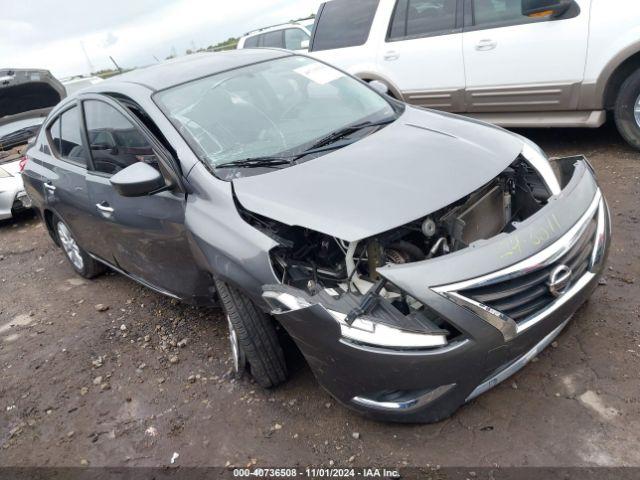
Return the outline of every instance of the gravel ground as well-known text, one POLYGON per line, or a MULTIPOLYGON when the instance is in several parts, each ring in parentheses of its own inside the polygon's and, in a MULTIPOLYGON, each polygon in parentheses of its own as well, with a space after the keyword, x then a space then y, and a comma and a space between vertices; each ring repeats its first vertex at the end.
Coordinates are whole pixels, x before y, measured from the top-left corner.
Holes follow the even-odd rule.
POLYGON ((605 281, 550 349, 513 378, 468 405, 451 418, 438 424, 414 426, 377 423, 363 418, 336 404, 317 384, 303 359, 293 356, 291 381, 274 391, 264 391, 247 380, 232 380, 225 323, 219 309, 195 309, 167 299, 112 273, 90 282, 75 276, 38 221, 29 217, 0 224, 0 466, 160 466, 174 464, 185 466, 307 465, 468 466, 509 466, 640 465, 638 434, 640 427, 640 263, 639 258, 640 154, 626 146, 611 127, 598 130, 524 131, 554 155, 587 154, 594 165, 613 212, 614 240, 605 281))

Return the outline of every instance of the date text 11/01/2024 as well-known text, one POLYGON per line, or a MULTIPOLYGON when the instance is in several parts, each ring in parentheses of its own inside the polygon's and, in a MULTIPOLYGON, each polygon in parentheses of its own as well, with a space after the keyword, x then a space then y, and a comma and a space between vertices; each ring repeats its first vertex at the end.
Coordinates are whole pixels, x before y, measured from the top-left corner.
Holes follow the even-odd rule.
POLYGON ((297 477, 316 478, 399 478, 400 474, 397 470, 384 468, 335 468, 313 467, 308 467, 304 469, 290 468, 238 468, 233 470, 233 476, 237 478, 247 477, 270 478, 293 478, 297 477))

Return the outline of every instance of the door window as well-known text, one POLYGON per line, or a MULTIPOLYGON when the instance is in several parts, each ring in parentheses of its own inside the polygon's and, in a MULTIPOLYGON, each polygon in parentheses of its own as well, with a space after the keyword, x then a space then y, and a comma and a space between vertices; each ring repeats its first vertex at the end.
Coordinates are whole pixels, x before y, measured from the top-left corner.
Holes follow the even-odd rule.
MULTIPOLYGON (((473 14, 473 23, 474 27, 484 28, 514 25, 547 21, 552 17, 548 16, 527 16, 522 14, 523 0, 472 0, 473 14)), ((562 18, 573 18, 579 14, 579 8, 574 3, 574 7, 565 14, 562 18)))
POLYGON ((391 40, 396 40, 429 36, 447 33, 455 30, 456 24, 456 6, 457 0, 398 0, 391 23, 389 38, 391 40))
POLYGON ((77 107, 74 107, 62 113, 49 129, 49 133, 54 153, 60 158, 66 160, 86 166, 86 153, 82 144, 81 135, 80 124, 77 107))
POLYGON ((152 147, 140 130, 129 120, 114 108, 106 103, 95 100, 88 100, 83 103, 85 115, 88 138, 95 171, 110 175, 118 172, 137 162, 144 162, 158 168, 158 161, 152 147))
POLYGON ((302 42, 310 40, 308 34, 301 29, 297 28, 291 28, 284 31, 285 39, 285 48, 291 50, 303 50, 302 42))
POLYGON ((270 32, 264 34, 262 38, 262 47, 267 48, 284 48, 283 41, 283 34, 282 29, 278 31, 270 32))
POLYGON ((320 17, 316 22, 312 50, 317 51, 365 45, 378 7, 379 0, 333 0, 323 5, 320 17))
POLYGON ((480 26, 485 25, 499 24, 506 22, 513 22, 525 20, 529 17, 522 16, 522 0, 473 0, 473 5, 474 25, 480 26))

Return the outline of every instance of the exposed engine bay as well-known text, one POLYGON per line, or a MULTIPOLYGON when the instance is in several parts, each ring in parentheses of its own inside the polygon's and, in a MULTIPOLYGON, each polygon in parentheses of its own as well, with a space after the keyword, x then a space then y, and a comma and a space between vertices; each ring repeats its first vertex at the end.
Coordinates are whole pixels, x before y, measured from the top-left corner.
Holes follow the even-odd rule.
POLYGON ((345 295, 363 297, 360 310, 352 310, 352 319, 371 310, 366 304, 367 298, 378 297, 386 299, 403 315, 410 315, 425 309, 422 305, 381 278, 376 269, 389 264, 406 264, 428 260, 462 250, 476 242, 491 238, 501 233, 513 231, 518 223, 524 221, 545 206, 550 194, 539 173, 520 156, 510 167, 488 184, 451 205, 418 220, 365 240, 348 243, 327 235, 299 227, 290 227, 239 208, 244 219, 279 243, 272 251, 271 258, 273 269, 281 284, 298 289, 309 295, 315 295, 327 288, 339 296, 345 295))

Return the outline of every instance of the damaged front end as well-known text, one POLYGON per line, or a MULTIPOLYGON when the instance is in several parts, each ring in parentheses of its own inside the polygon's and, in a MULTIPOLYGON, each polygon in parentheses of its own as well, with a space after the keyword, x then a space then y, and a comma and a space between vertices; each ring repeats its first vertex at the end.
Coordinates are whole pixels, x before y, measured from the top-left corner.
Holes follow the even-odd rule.
POLYGON ((492 181, 449 206, 403 226, 360 241, 348 242, 301 227, 288 226, 238 208, 245 219, 279 244, 270 253, 272 268, 280 283, 263 286, 263 296, 273 314, 299 345, 321 384, 344 404, 377 418, 398 421, 436 421, 447 416, 465 402, 512 374, 558 334, 568 319, 594 289, 608 250, 609 226, 608 211, 588 162, 581 156, 549 162, 526 144, 522 155, 492 181), (547 287, 549 272, 566 260, 575 269, 563 287, 568 296, 553 297, 547 287), (522 316, 513 318, 481 302, 506 308, 512 302, 524 307, 522 316), (487 285, 475 281, 489 275, 497 287, 481 290, 487 285))
POLYGON ((368 345, 406 349, 442 347, 459 335, 458 331, 425 305, 381 276, 379 269, 387 265, 405 265, 442 257, 503 233, 508 233, 545 206, 553 190, 525 157, 521 156, 493 181, 449 206, 411 223, 364 240, 348 243, 336 238, 300 227, 290 227, 239 208, 245 219, 280 244, 271 251, 272 268, 281 284, 264 287, 264 299, 278 312, 313 304, 323 305, 340 326, 344 339, 368 345))

